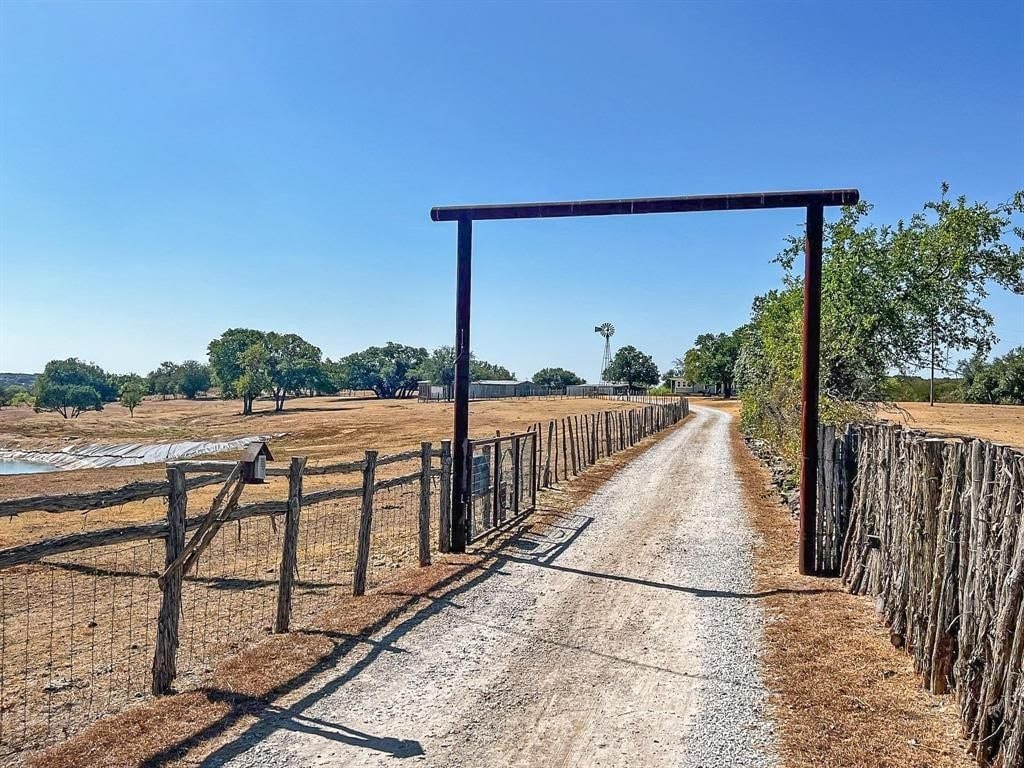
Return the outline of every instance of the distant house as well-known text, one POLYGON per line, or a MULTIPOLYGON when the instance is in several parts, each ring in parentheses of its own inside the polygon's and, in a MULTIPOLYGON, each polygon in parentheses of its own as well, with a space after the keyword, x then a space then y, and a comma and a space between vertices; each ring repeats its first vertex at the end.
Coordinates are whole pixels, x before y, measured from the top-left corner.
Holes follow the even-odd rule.
POLYGON ((667 378, 672 394, 679 395, 692 395, 696 394, 705 395, 714 395, 719 393, 719 384, 691 383, 683 376, 671 376, 667 378))

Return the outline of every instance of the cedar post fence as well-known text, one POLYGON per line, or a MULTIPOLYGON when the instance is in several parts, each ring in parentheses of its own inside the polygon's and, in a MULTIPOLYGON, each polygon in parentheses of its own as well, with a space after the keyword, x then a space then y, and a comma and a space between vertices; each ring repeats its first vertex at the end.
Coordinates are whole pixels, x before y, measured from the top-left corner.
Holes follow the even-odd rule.
POLYGON ((306 457, 292 457, 289 469, 289 492, 282 547, 282 555, 280 564, 276 614, 274 628, 275 633, 286 633, 289 627, 294 580, 297 572, 297 552, 303 481, 303 472, 307 461, 306 457))
MULTIPOLYGON (((182 569, 178 568, 168 573, 161 586, 162 598, 158 619, 152 673, 152 694, 161 695, 169 692, 176 675, 176 657, 179 641, 178 635, 179 619, 181 613, 182 569)), ((165 568, 175 562, 184 550, 187 499, 184 472, 177 467, 168 467, 167 472, 169 487, 167 518, 167 534, 165 540, 165 568)))
POLYGON ((431 561, 430 548, 430 498, 431 492, 432 446, 431 442, 421 442, 421 451, 420 501, 418 523, 419 563, 421 567, 430 565, 431 561))
POLYGON ((363 470, 362 502, 360 512, 355 566, 353 578, 353 596, 360 596, 365 594, 371 542, 375 473, 378 451, 368 450, 365 454, 365 460, 363 470))

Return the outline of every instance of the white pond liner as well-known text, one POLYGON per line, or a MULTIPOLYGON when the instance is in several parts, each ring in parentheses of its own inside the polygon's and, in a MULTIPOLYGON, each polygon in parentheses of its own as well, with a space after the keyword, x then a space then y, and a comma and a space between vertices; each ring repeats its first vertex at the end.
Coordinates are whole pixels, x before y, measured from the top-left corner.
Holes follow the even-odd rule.
POLYGON ((29 450, 0 449, 0 460, 22 461, 49 464, 60 470, 70 470, 136 466, 146 464, 185 459, 227 451, 240 450, 252 442, 265 441, 268 437, 256 436, 247 436, 222 440, 188 441, 160 444, 127 443, 113 444, 80 443, 70 444, 56 451, 51 449, 29 450))

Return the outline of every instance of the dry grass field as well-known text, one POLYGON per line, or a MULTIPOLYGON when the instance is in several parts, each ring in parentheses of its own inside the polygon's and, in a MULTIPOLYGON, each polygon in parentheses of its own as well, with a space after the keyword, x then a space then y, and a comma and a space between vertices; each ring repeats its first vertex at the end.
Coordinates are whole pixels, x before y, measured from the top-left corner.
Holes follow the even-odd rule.
MULTIPOLYGON (((257 435, 269 437, 276 464, 285 467, 290 456, 306 455, 312 465, 362 458, 364 450, 375 449, 383 455, 417 448, 422 441, 438 442, 451 437, 453 406, 449 403, 323 397, 289 400, 283 412, 274 414, 271 402, 258 402, 253 416, 240 416, 240 401, 147 400, 130 419, 127 410, 113 403, 99 412, 88 412, 71 421, 54 414, 37 414, 26 408, 0 410, 0 448, 60 448, 73 440, 110 443, 160 443, 257 435)), ((634 403, 598 399, 546 398, 471 402, 470 435, 479 437, 525 430, 530 424, 567 415, 634 407, 634 403)), ((0 476, 0 498, 94 490, 117 487, 135 480, 164 478, 162 464, 140 466, 0 476)), ((164 511, 159 500, 127 505, 116 510, 98 510, 85 515, 26 514, 0 525, 0 548, 74 530, 158 519, 164 511)), ((246 489, 245 502, 286 496, 286 485, 279 482, 246 489)), ((212 487, 189 493, 190 509, 208 502, 217 490, 212 487)), ((315 479, 310 481, 307 491, 319 488, 315 479)))
POLYGON ((910 427, 939 434, 978 437, 998 443, 1024 449, 1024 406, 1002 405, 954 404, 939 403, 934 406, 919 402, 900 402, 896 411, 884 410, 879 412, 879 418, 900 422, 910 427))
MULTIPOLYGON (((876 414, 877 419, 899 422, 913 428, 943 435, 976 437, 1019 448, 1024 448, 1024 406, 939 403, 933 406, 920 402, 898 402, 895 407, 879 408, 876 414)), ((695 405, 703 405, 723 410, 738 416, 741 410, 740 400, 724 400, 717 398, 691 397, 690 402, 695 405)))
MULTIPOLYGON (((160 595, 156 579, 164 565, 163 542, 150 540, 120 542, 56 555, 4 570, 0 588, 0 765, 19 750, 60 740, 99 717, 146 698, 160 595)), ((294 455, 307 455, 314 466, 361 458, 365 449, 377 449, 383 456, 415 449, 426 439, 437 445, 451 434, 451 404, 317 398, 293 401, 283 413, 261 412, 242 418, 235 402, 152 401, 137 410, 133 420, 117 405, 70 422, 53 416, 12 409, 0 412, 0 446, 47 449, 74 440, 101 443, 148 443, 268 435, 278 466, 294 455)), ((184 580, 177 684, 184 688, 200 685, 219 662, 269 635, 274 617, 282 530, 272 517, 256 517, 224 526, 184 580)), ((319 612, 351 591, 360 499, 348 497, 303 505, 298 537, 297 578, 292 613, 292 628, 317 627, 319 612)), ((376 479, 405 478, 375 494, 368 581, 371 587, 392 581, 417 563, 418 482, 407 482, 420 468, 418 458, 382 466, 376 479)), ((0 521, 0 549, 56 536, 164 519, 167 501, 160 498, 91 512, 26 513, 0 521)), ((574 414, 634 408, 639 404, 599 399, 488 401, 471 404, 472 436, 517 433, 536 423, 574 414)), ((162 464, 0 477, 0 498, 91 490, 165 476, 162 464)), ((303 494, 330 488, 359 488, 360 472, 305 476, 303 494)), ((246 485, 241 503, 287 500, 288 482, 272 476, 265 485, 246 485)), ((189 491, 188 518, 204 515, 219 485, 189 491)), ((439 477, 435 477, 429 498, 431 520, 439 519, 439 477)))

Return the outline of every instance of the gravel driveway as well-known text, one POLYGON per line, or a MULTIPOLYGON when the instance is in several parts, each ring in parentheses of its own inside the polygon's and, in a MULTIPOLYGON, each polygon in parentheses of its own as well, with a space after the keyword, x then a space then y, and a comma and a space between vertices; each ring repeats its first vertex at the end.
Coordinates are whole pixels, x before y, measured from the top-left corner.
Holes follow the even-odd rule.
POLYGON ((697 407, 693 418, 624 468, 580 508, 547 533, 516 540, 482 577, 413 618, 403 617, 348 654, 339 665, 266 714, 240 738, 208 758, 206 765, 257 766, 373 766, 398 764, 476 768, 488 766, 745 766, 776 765, 772 729, 765 713, 766 694, 759 673, 758 650, 762 617, 751 583, 752 534, 747 527, 740 486, 731 465, 728 414, 697 407))

